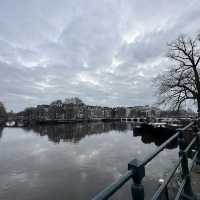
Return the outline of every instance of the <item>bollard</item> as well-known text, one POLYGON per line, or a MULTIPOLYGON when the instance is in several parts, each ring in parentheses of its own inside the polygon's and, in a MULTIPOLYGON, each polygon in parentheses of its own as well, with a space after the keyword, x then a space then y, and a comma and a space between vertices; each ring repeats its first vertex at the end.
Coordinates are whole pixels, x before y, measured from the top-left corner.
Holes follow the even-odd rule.
POLYGON ((184 188, 184 194, 182 195, 183 199, 188 199, 186 198, 190 197, 190 199, 194 199, 195 200, 196 198, 192 190, 191 184, 191 180, 188 164, 187 152, 184 152, 184 150, 186 147, 185 141, 183 135, 183 131, 179 131, 178 144, 179 142, 179 155, 181 158, 182 177, 182 178, 187 180, 186 181, 184 188))
MULTIPOLYGON (((169 198, 168 187, 166 186, 163 192, 163 198, 161 195, 159 200, 161 199, 164 200, 169 200, 169 198)), ((159 179, 159 186, 160 186, 164 183, 164 179, 159 179)), ((162 196, 162 193, 161 194, 162 196)))
POLYGON ((132 170, 133 172, 133 177, 132 175, 133 183, 131 187, 132 196, 133 200, 144 200, 144 186, 142 184, 142 180, 145 175, 145 169, 141 162, 142 161, 140 161, 136 159, 135 159, 129 163, 128 166, 128 170, 132 170))
POLYGON ((197 166, 198 165, 200 165, 200 136, 198 132, 199 132, 198 124, 198 120, 196 120, 193 126, 193 134, 195 138, 196 136, 196 150, 198 153, 196 161, 197 166))

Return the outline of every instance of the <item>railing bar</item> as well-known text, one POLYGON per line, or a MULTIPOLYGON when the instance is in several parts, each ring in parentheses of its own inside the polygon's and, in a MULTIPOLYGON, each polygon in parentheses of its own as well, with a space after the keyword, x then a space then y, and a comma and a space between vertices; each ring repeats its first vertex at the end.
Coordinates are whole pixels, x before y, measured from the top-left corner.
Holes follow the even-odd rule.
MULTIPOLYGON (((133 176, 134 172, 135 171, 129 171, 117 181, 112 184, 106 188, 100 193, 95 197, 91 200, 105 200, 109 198, 113 194, 120 188, 133 176)), ((196 122, 192 122, 183 128, 179 129, 178 129, 176 133, 161 145, 150 155, 148 156, 142 161, 141 166, 145 166, 148 163, 155 157, 171 142, 179 136, 180 132, 180 131, 184 131, 193 125, 196 122)), ((182 184, 176 196, 176 200, 180 197, 181 193, 186 182, 185 178, 182 182, 182 184)), ((187 151, 191 147, 194 139, 193 139, 186 149, 187 151)), ((192 164, 192 169, 195 159, 196 161, 197 154, 195 154, 192 164)), ((172 172, 171 175, 172 177, 175 172, 172 172)), ((170 179, 169 177, 169 180, 165 181, 168 183, 170 179)), ((180 164, 180 159, 178 163, 180 164)), ((161 188, 165 186, 160 186, 161 188)), ((176 171, 175 168, 174 170, 176 171)))
POLYGON ((168 184, 174 174, 179 166, 181 162, 181 159, 179 159, 179 160, 172 171, 171 172, 166 178, 164 182, 164 183, 161 184, 161 185, 156 192, 152 198, 152 200, 157 200, 160 196, 160 195, 168 184))
POLYGON ((169 194, 168 187, 166 185, 165 192, 165 196, 166 200, 169 200, 169 194))
POLYGON ((147 156, 142 162, 143 167, 144 166, 149 162, 157 155, 171 142, 178 137, 179 133, 178 131, 176 134, 171 137, 156 149, 152 154, 147 156))
POLYGON ((180 187, 174 200, 179 200, 183 190, 186 183, 186 178, 184 178, 184 180, 182 182, 180 187))
POLYGON ((186 153, 189 151, 192 146, 196 141, 196 138, 198 137, 195 136, 190 143, 186 148, 184 151, 186 153))
POLYGON ((131 171, 133 170, 129 171, 125 174, 118 180, 107 187, 101 192, 92 199, 93 200, 105 200, 107 199, 113 194, 128 181, 133 175, 133 171, 131 171))
POLYGON ((197 156, 199 152, 197 151, 193 157, 192 162, 189 168, 190 172, 191 171, 193 167, 196 160, 197 156))
POLYGON ((177 130, 184 131, 186 130, 194 124, 194 122, 190 122, 189 124, 182 128, 180 128, 177 130))

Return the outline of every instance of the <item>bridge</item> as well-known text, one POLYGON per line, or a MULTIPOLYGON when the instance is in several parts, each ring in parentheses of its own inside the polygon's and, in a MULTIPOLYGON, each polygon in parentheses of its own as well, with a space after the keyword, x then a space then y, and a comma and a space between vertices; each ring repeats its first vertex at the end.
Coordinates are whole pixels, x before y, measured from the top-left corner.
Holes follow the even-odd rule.
MULTIPOLYGON (((189 118, 185 118, 181 117, 183 118, 167 117, 156 117, 151 119, 150 120, 150 121, 153 120, 156 122, 174 122, 181 121, 179 122, 184 121, 192 121, 192 119, 188 117, 189 118)), ((142 123, 146 122, 149 119, 146 117, 125 117, 127 118, 123 117, 125 118, 120 118, 119 121, 124 122, 131 122, 139 124, 142 123)))
POLYGON ((145 117, 134 117, 130 118, 120 118, 120 121, 123 122, 123 121, 128 122, 142 123, 143 123, 148 119, 145 117))
MULTIPOLYGON (((157 200, 163 198, 169 200, 168 185, 170 181, 171 181, 179 167, 181 168, 181 183, 177 191, 176 195, 174 199, 177 200, 181 199, 196 200, 197 197, 192 186, 192 179, 195 178, 190 175, 194 166, 200 165, 200 141, 199 120, 195 119, 183 128, 177 130, 177 132, 160 146, 153 152, 142 160, 135 159, 128 163, 128 170, 120 179, 113 183, 98 194, 92 200, 104 200, 108 199, 115 193, 126 183, 132 179, 131 191, 133 200, 144 200, 145 194, 145 189, 142 183, 142 181, 145 176, 145 168, 147 164, 148 164, 162 151, 172 142, 177 139, 179 148, 179 159, 175 165, 168 174, 164 181, 160 184, 159 188, 155 192, 151 200, 157 200), (193 137, 189 144, 186 144, 184 134, 192 127, 192 135, 193 137), (188 163, 189 157, 189 153, 193 151, 192 161, 188 163)), ((199 184, 197 184, 195 188, 199 188, 199 184)))

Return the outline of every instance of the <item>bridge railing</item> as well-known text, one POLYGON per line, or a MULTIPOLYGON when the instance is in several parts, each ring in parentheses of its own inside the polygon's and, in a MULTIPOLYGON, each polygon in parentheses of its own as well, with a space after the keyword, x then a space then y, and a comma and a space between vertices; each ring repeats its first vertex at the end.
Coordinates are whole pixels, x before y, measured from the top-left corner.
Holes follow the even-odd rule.
POLYGON ((168 187, 167 189, 168 184, 173 177, 178 167, 181 166, 182 181, 175 198, 177 200, 183 197, 186 199, 196 199, 195 195, 192 190, 190 173, 195 162, 199 164, 200 162, 200 135, 198 129, 198 125, 199 119, 196 119, 183 128, 177 130, 177 132, 171 137, 161 145, 153 152, 142 160, 135 159, 131 161, 128 165, 128 170, 126 174, 125 174, 118 180, 106 188, 101 192, 94 197, 93 200, 105 200, 112 196, 116 192, 127 182, 128 182, 131 178, 133 182, 131 188, 132 198, 135 200, 144 200, 144 187, 142 181, 145 176, 145 166, 150 162, 165 148, 174 140, 178 140, 179 148, 179 158, 177 162, 173 168, 163 182, 155 192, 152 198, 154 200, 160 199, 162 195, 165 195, 168 200, 168 187), (189 128, 193 128, 192 129, 193 138, 187 146, 184 136, 185 131, 189 129, 189 128), (188 152, 194 147, 193 151, 195 152, 190 165, 188 163, 188 152))

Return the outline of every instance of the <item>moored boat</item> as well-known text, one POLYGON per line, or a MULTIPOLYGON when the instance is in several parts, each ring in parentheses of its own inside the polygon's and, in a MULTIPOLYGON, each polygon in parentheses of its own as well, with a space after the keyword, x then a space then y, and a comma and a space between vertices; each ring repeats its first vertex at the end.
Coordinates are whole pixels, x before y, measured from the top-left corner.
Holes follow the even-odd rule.
POLYGON ((137 135, 141 135, 145 133, 149 133, 147 132, 154 134, 163 134, 172 135, 177 131, 175 130, 181 126, 177 124, 170 124, 163 122, 161 123, 144 123, 142 124, 138 127, 133 128, 133 132, 135 136, 137 135))
POLYGON ((7 121, 6 124, 7 127, 14 127, 16 125, 15 121, 7 121))

